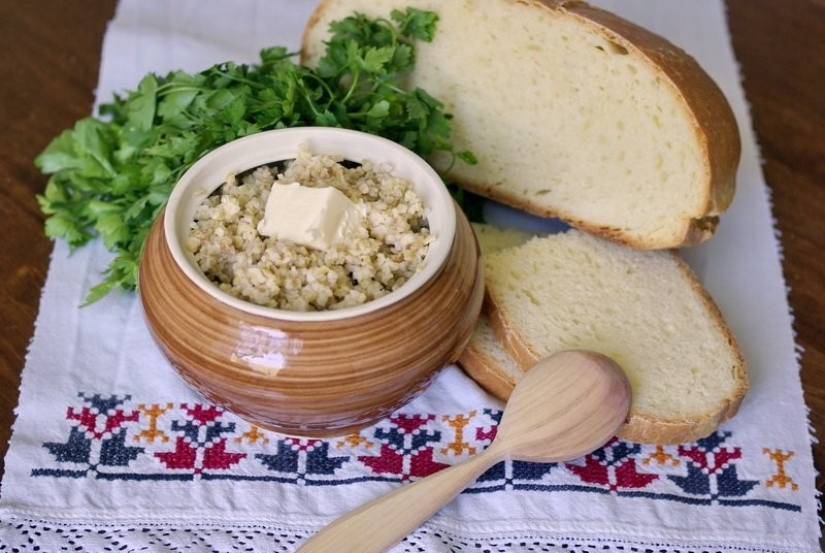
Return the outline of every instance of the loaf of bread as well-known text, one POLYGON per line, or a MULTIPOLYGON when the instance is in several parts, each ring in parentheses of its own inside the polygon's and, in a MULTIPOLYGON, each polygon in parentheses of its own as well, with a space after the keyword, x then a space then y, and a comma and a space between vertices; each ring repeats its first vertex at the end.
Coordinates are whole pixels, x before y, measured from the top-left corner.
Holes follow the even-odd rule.
MULTIPOLYGON (((662 249, 696 244, 710 238, 733 197, 741 143, 736 122, 726 98, 715 83, 691 56, 661 37, 612 14, 577 0, 468 0, 452 2, 433 0, 322 0, 303 33, 303 62, 313 66, 322 54, 329 24, 356 11, 374 17, 388 17, 392 10, 412 6, 437 12, 439 19, 434 41, 417 44, 417 62, 406 86, 421 87, 444 102, 454 117, 453 140, 458 150, 471 150, 478 159, 478 165, 455 164, 450 174, 470 191, 540 216, 557 217, 582 230, 639 249, 662 249)), ((436 158, 429 161, 440 169, 452 160, 436 158)))
MULTIPOLYGON (((468 346, 458 363, 478 384, 505 401, 522 373, 541 359, 563 349, 590 349, 610 356, 625 370, 632 385, 633 399, 628 420, 618 433, 621 438, 641 443, 670 444, 693 441, 711 434, 720 423, 736 413, 749 384, 742 352, 716 305, 686 263, 673 251, 639 251, 623 247, 572 229, 565 233, 530 239, 522 245, 489 249, 482 254, 487 292, 485 311, 468 346)), ((478 233, 480 241, 494 232, 478 233)))

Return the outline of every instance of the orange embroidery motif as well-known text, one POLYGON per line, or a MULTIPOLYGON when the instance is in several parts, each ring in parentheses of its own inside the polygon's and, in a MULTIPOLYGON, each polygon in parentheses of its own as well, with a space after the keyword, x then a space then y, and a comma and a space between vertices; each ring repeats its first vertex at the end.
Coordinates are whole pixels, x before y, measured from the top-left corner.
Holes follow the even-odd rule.
POLYGON ((270 443, 264 432, 262 432, 256 425, 251 425, 248 431, 243 433, 238 437, 233 440, 236 443, 241 444, 245 441, 250 444, 260 443, 264 445, 270 443))
POLYGON ((354 448, 363 447, 369 450, 375 449, 375 443, 367 439, 366 437, 359 433, 353 433, 344 437, 335 444, 338 449, 349 447, 354 448))
POLYGON ((446 455, 451 453, 456 456, 461 456, 465 451, 470 455, 474 455, 477 450, 464 440, 464 430, 476 414, 476 411, 470 411, 467 415, 459 414, 452 416, 446 415, 442 416, 442 421, 447 423, 455 432, 455 436, 454 440, 446 444, 446 446, 440 449, 441 454, 446 455))
POLYGON ((793 481, 787 474, 785 468, 785 464, 795 453, 791 451, 785 452, 782 450, 772 450, 768 448, 763 448, 763 453, 767 455, 776 465, 776 473, 768 479, 765 483, 767 487, 789 488, 794 491, 798 490, 798 484, 793 481))
POLYGON ((145 439, 147 443, 154 443, 156 439, 163 443, 169 442, 169 438, 162 430, 158 429, 158 419, 164 414, 174 408, 173 403, 168 403, 163 407, 157 404, 152 404, 148 407, 144 404, 139 404, 137 407, 141 414, 148 419, 148 428, 142 430, 132 438, 136 442, 142 441, 140 439, 145 439))
POLYGON ((664 466, 668 464, 674 467, 680 466, 680 460, 665 451, 664 446, 658 445, 657 444, 655 452, 649 455, 642 460, 644 465, 650 465, 654 463, 659 466, 664 466))

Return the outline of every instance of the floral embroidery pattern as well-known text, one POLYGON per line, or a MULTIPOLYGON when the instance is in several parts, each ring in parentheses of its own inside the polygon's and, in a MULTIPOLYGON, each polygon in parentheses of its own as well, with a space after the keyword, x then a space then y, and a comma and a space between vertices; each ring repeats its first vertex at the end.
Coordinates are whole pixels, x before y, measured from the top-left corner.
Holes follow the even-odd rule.
MULTIPOLYGON (((299 486, 339 486, 365 481, 404 482, 422 478, 483 450, 493 441, 502 412, 490 409, 438 416, 431 414, 397 414, 357 434, 325 440, 284 436, 258 428, 211 404, 149 404, 133 402, 130 396, 78 395, 79 403, 66 409, 66 441, 42 443, 54 462, 31 470, 32 477, 83 478, 145 482, 164 480, 264 480, 299 486)), ((745 457, 729 432, 719 431, 695 443, 676 446, 652 446, 629 443, 615 438, 599 449, 579 459, 563 463, 532 463, 508 460, 491 467, 464 493, 493 493, 504 490, 550 493, 591 493, 653 498, 697 505, 760 506, 799 512, 802 508, 793 500, 798 488, 789 473, 794 453, 765 447, 758 451, 765 472, 756 479, 743 477, 739 468, 745 457)))

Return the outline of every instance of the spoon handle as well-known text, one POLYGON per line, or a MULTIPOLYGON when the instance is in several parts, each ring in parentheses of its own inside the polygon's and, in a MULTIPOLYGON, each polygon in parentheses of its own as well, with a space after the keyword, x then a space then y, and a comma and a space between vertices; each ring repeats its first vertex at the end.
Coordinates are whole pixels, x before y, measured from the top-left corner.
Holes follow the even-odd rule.
POLYGON ((299 549, 299 553, 339 553, 343 551, 357 551, 361 553, 379 553, 384 552, 414 530, 457 495, 487 469, 505 456, 492 446, 480 454, 383 495, 340 517, 322 529, 299 549))

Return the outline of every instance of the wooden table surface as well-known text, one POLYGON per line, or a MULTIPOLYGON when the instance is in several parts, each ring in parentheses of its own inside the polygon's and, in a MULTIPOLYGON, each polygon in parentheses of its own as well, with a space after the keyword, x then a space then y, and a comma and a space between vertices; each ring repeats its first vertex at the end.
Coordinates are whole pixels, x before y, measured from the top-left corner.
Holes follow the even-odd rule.
MULTIPOLYGON (((46 180, 31 163, 54 136, 91 112, 105 27, 114 14, 115 0, 86 0, 82 3, 58 4, 44 0, 28 2, 0 0, 3 16, 0 22, 0 92, 0 177, 6 198, 0 204, 0 280, 6 284, 0 288, 0 459, 5 455, 14 417, 21 371, 33 329, 52 245, 43 235, 43 219, 34 195, 42 191, 46 180)), ((753 122, 763 157, 764 174, 772 192, 774 210, 784 252, 784 270, 790 292, 798 344, 802 347, 802 378, 814 428, 818 430, 821 443, 814 445, 815 462, 819 472, 825 470, 825 330, 821 324, 825 309, 825 261, 821 250, 825 243, 825 101, 825 7, 824 0, 727 0, 734 49, 742 67, 746 96, 751 105, 753 122)), ((825 490, 825 475, 820 474, 817 487, 825 490)))

